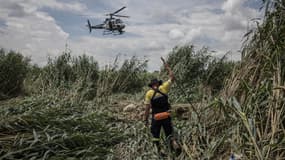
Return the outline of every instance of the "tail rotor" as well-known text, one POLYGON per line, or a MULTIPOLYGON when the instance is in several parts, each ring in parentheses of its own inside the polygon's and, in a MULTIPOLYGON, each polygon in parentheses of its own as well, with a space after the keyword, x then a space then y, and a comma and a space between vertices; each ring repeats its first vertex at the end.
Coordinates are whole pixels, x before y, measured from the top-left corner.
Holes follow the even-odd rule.
POLYGON ((89 29, 89 33, 91 33, 92 29, 91 24, 89 20, 87 20, 87 26, 89 29))

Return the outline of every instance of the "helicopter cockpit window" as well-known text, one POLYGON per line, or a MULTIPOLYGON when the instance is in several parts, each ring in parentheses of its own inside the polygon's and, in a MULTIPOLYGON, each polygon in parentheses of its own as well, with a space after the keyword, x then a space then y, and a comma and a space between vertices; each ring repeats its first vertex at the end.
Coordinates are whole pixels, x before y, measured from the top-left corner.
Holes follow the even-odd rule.
POLYGON ((118 19, 116 19, 116 23, 119 24, 123 23, 122 22, 122 20, 118 19))

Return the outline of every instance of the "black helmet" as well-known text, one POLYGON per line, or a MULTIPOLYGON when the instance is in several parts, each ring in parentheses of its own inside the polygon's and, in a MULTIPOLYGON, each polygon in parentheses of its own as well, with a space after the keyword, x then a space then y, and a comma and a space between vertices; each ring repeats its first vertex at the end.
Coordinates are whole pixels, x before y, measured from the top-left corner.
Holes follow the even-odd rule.
POLYGON ((152 79, 150 83, 147 85, 150 87, 152 87, 153 84, 159 83, 159 85, 162 85, 163 80, 162 82, 162 80, 158 80, 157 78, 153 79, 152 79))

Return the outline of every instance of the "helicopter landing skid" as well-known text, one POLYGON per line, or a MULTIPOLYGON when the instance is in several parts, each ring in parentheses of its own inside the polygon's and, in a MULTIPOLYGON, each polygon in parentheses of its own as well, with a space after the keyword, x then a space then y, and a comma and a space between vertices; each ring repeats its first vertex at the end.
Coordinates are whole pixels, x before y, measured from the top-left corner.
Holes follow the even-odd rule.
POLYGON ((109 34, 116 35, 121 35, 121 34, 125 32, 123 31, 105 31, 104 30, 103 35, 111 35, 109 34))

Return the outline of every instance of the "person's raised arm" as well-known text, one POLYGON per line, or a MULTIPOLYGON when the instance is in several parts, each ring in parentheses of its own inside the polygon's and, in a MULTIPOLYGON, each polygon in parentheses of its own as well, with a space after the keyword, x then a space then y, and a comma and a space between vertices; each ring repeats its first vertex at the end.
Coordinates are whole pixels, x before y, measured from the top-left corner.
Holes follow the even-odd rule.
POLYGON ((169 66, 161 56, 161 59, 165 67, 168 72, 169 78, 171 81, 172 83, 175 79, 174 74, 170 67, 169 66))

